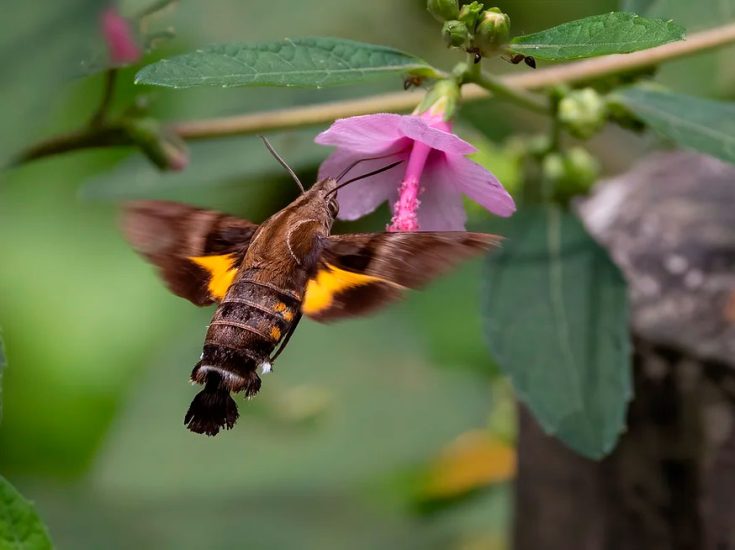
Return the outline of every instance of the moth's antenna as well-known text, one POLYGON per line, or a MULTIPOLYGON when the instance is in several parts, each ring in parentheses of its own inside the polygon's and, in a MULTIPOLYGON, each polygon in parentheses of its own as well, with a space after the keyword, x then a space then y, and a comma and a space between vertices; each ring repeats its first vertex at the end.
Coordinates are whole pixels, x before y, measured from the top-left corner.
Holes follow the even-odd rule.
POLYGON ((356 166, 361 163, 367 161, 384 159, 399 154, 399 152, 395 152, 397 153, 393 153, 377 157, 363 158, 357 160, 352 163, 339 174, 335 179, 338 182, 348 173, 356 166))
POLYGON ((376 170, 357 176, 342 183, 330 191, 328 194, 336 193, 340 189, 351 183, 389 170, 403 162, 403 160, 400 160, 380 168, 376 170))
POLYGON ((293 170, 285 161, 275 150, 266 137, 259 135, 268 150, 272 155, 289 173, 300 189, 303 194, 305 190, 297 175, 293 170))

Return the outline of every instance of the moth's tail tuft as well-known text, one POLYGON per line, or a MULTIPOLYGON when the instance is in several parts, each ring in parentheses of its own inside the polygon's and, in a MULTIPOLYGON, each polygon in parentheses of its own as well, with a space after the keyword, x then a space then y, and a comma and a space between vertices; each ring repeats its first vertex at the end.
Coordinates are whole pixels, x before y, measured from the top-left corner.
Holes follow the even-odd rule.
POLYGON ((246 383, 242 387, 239 391, 242 391, 246 397, 250 398, 256 395, 259 391, 261 387, 261 379, 255 371, 251 371, 248 375, 246 383))
POLYGON ((223 386, 221 378, 216 372, 210 372, 207 376, 205 387, 193 400, 185 416, 184 422, 188 429, 196 433, 214 436, 222 429, 231 429, 234 425, 239 416, 236 403, 232 398, 229 391, 223 386))

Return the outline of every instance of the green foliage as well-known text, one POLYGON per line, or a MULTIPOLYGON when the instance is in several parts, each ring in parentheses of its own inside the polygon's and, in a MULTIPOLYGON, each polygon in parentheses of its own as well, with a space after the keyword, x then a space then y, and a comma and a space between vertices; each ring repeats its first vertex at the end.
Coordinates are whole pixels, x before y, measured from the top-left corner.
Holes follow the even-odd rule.
POLYGON ((31 503, 24 499, 7 480, 0 476, 0 550, 40 550, 51 549, 52 545, 47 531, 31 503))
POLYGON ((735 103, 712 100, 643 87, 635 86, 614 93, 611 97, 612 102, 623 106, 662 135, 682 146, 700 151, 730 162, 735 162, 735 103))
POLYGON ((499 253, 490 255, 487 291, 484 300, 486 315, 486 332, 491 351, 501 368, 508 373, 519 396, 531 409, 545 430, 585 456, 598 459, 611 451, 624 425, 626 405, 631 396, 631 368, 626 285, 619 271, 601 247, 595 243, 578 220, 570 213, 552 205, 535 208, 527 205, 510 220, 503 233, 508 237, 499 253))
POLYGON ((622 12, 612 12, 565 23, 549 29, 528 35, 516 37, 511 41, 510 50, 516 53, 533 56, 538 59, 554 61, 561 61, 620 53, 628 53, 683 39, 685 31, 683 27, 671 21, 644 18, 634 14, 622 12))
POLYGON ((23 144, 37 137, 37 133, 47 121, 54 109, 59 89, 73 78, 79 70, 79 59, 83 58, 87 50, 89 37, 93 35, 98 10, 108 2, 101 0, 69 0, 62 2, 44 2, 42 7, 37 3, 24 0, 7 0, 3 2, 2 29, 0 36, 0 56, 3 72, 3 105, 10 106, 2 111, 3 122, 0 126, 0 164, 4 164, 23 144))
POLYGON ((136 83, 178 88, 185 88, 201 86, 275 86, 319 88, 356 83, 368 78, 398 74, 411 74, 425 76, 435 76, 436 72, 430 65, 415 56, 387 47, 334 38, 313 37, 254 44, 230 44, 216 45, 172 58, 159 61, 140 70, 136 76, 136 83))
POLYGON ((3 371, 7 365, 3 341, 0 335, 0 423, 2 420, 2 411, 3 413, 2 404, 2 385, 3 371))

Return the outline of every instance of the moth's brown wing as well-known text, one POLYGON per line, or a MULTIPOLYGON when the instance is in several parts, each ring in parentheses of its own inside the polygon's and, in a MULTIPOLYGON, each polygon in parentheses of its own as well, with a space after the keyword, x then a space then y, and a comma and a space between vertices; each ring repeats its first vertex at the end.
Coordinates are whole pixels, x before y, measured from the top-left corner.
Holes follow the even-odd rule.
POLYGON ((367 313, 399 298, 405 290, 419 288, 463 260, 482 253, 499 245, 501 238, 490 234, 462 232, 412 232, 408 233, 383 233, 340 235, 331 236, 325 239, 317 273, 309 280, 302 308, 303 313, 319 321, 328 321, 367 313))
POLYGON ((121 223, 124 234, 135 250, 159 268, 160 274, 172 292, 200 306, 210 304, 221 299, 232 281, 239 265, 258 226, 248 221, 218 212, 167 201, 135 201, 125 205, 121 223))

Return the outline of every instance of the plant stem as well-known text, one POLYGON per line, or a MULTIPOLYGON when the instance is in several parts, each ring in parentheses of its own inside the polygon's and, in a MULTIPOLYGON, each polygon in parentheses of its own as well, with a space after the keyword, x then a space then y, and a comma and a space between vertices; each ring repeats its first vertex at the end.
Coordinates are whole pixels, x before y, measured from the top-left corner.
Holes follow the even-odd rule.
POLYGON ((98 107, 90 121, 90 126, 97 128, 103 125, 107 116, 114 94, 118 71, 116 68, 111 68, 106 71, 102 98, 98 107))
POLYGON ((473 83, 490 92, 496 97, 500 99, 506 99, 535 112, 545 114, 549 113, 549 105, 542 99, 530 94, 519 88, 515 88, 507 85, 499 78, 482 72, 480 63, 474 63, 474 53, 468 53, 465 65, 465 70, 462 76, 462 83, 473 83))
POLYGON ((121 127, 117 125, 109 125, 102 127, 86 127, 80 130, 59 135, 31 146, 19 154, 11 161, 10 166, 17 166, 30 161, 72 151, 100 147, 132 145, 128 133, 121 127))
POLYGON ((549 114, 549 104, 541 98, 528 93, 521 88, 508 86, 504 81, 499 78, 478 71, 474 74, 468 74, 468 81, 473 83, 490 92, 495 96, 501 99, 506 99, 537 113, 549 114))
MULTIPOLYGON (((690 35, 688 39, 633 53, 606 56, 518 74, 493 78, 480 74, 481 87, 473 83, 462 87, 462 95, 464 102, 487 98, 489 89, 499 97, 511 99, 532 110, 541 112, 536 98, 523 92, 542 89, 561 84, 569 84, 642 68, 706 51, 735 42, 735 22, 690 35)), ((183 139, 201 139, 237 135, 245 135, 328 123, 338 118, 381 112, 403 112, 412 110, 422 99, 424 91, 412 91, 384 94, 353 100, 349 100, 243 115, 171 123, 169 128, 183 139)), ((108 123, 110 132, 102 132, 98 129, 88 128, 50 139, 32 146, 18 156, 18 163, 71 150, 110 145, 130 144, 119 132, 119 124, 108 123)))
POLYGON ((475 78, 481 74, 481 67, 482 57, 479 62, 475 62, 475 54, 473 53, 467 52, 465 66, 466 64, 466 68, 463 75, 463 83, 470 82, 475 78))
POLYGON ((561 145, 562 129, 561 122, 559 119, 559 106, 562 96, 557 90, 552 90, 550 102, 550 109, 549 148, 549 152, 559 152, 561 145))

